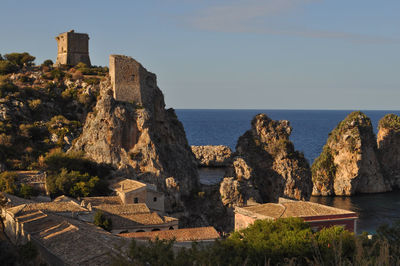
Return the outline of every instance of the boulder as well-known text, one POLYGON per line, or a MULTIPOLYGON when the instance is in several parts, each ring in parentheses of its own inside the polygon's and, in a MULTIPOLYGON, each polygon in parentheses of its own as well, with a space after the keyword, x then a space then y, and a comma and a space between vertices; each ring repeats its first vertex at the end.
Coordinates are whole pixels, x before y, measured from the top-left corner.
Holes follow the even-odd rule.
POLYGON ((204 167, 223 167, 227 166, 231 162, 232 150, 228 146, 220 145, 207 145, 205 146, 191 146, 192 151, 194 154, 198 162, 199 166, 204 167))

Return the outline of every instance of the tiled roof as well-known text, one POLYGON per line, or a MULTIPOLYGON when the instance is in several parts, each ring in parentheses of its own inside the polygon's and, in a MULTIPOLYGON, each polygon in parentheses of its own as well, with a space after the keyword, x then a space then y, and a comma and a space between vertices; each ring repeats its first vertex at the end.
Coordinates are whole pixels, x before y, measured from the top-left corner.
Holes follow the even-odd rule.
POLYGON ((149 209, 145 203, 138 203, 136 204, 115 205, 113 204, 103 204, 96 206, 96 210, 97 209, 107 212, 111 214, 120 215, 126 215, 142 213, 150 213, 149 209))
POLYGON ((112 185, 111 184, 111 188, 117 191, 122 192, 128 192, 136 190, 146 186, 146 184, 135 180, 128 179, 124 179, 124 180, 118 182, 112 185))
POLYGON ((22 212, 23 213, 31 212, 36 211, 53 212, 57 213, 70 212, 87 212, 88 210, 84 208, 83 208, 76 203, 72 202, 48 202, 44 203, 35 203, 20 205, 9 210, 13 212, 14 208, 18 208, 18 212, 15 212, 15 214, 22 212))
POLYGON ((6 208, 10 208, 16 206, 24 204, 35 203, 35 201, 30 200, 22 198, 9 194, 1 192, 0 193, 0 197, 3 197, 4 201, 6 202, 5 205, 6 208))
POLYGON ((56 215, 47 214, 39 216, 32 220, 24 222, 24 230, 31 235, 32 239, 39 242, 51 253, 62 260, 67 265, 109 265, 113 262, 111 255, 119 252, 118 246, 125 246, 127 242, 118 237, 113 235, 101 229, 94 225, 56 215))
POLYGON ((200 227, 198 228, 189 228, 173 230, 163 231, 142 232, 128 233, 123 233, 118 236, 129 238, 134 238, 155 240, 156 238, 169 240, 170 239, 174 239, 178 242, 191 241, 196 241, 216 239, 220 237, 217 231, 212 227, 200 227))
POLYGON ((133 227, 147 225, 159 225, 176 221, 178 220, 176 218, 164 216, 162 217, 155 212, 151 212, 147 206, 143 203, 139 203, 137 204, 115 205, 108 205, 104 204, 95 207, 96 209, 104 211, 106 215, 110 217, 112 220, 113 227, 118 228, 129 227, 133 227))
POLYGON ((244 207, 236 207, 235 210, 236 212, 241 213, 248 216, 259 216, 256 218, 276 218, 299 217, 307 217, 322 216, 333 215, 352 214, 356 215, 356 213, 349 211, 311 202, 301 201, 284 200, 279 203, 272 203, 260 204, 252 206, 244 207))
POLYGON ((86 197, 82 198, 82 200, 85 204, 86 206, 89 202, 90 203, 92 207, 93 207, 106 204, 111 205, 122 205, 123 203, 120 198, 119 196, 108 196, 104 197, 86 197))

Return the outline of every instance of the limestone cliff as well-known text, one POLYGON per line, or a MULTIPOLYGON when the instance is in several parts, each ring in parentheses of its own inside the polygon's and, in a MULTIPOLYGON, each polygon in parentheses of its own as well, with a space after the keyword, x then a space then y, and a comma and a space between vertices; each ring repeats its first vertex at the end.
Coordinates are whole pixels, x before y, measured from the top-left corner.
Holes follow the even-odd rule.
MULTIPOLYGON (((166 110, 163 94, 154 81, 151 87, 146 88, 146 97, 150 97, 153 101, 147 101, 141 105, 131 102, 116 101, 113 96, 113 88, 109 76, 100 85, 100 95, 93 112, 89 113, 83 128, 83 132, 73 145, 72 150, 82 150, 90 158, 99 163, 107 163, 126 173, 142 181, 155 184, 159 190, 166 193, 166 210, 176 209, 179 204, 179 196, 187 195, 198 186, 198 178, 196 161, 187 142, 184 130, 173 109, 166 110)), ((134 60, 135 67, 140 69, 140 75, 148 74, 155 79, 154 74, 148 72, 138 63, 134 60)))
POLYGON ((378 154, 382 168, 382 172, 386 180, 392 188, 400 189, 400 117, 396 115, 392 114, 388 114, 383 117, 379 122, 378 129, 379 127, 378 136, 377 134, 378 154))
POLYGON ((252 128, 239 138, 236 148, 235 156, 232 166, 221 183, 220 190, 222 200, 225 205, 235 205, 248 204, 252 202, 277 202, 280 196, 298 199, 307 199, 310 197, 312 188, 311 175, 309 164, 301 153, 295 150, 293 145, 289 138, 291 132, 291 128, 288 121, 273 121, 264 114, 259 114, 253 118, 251 124, 252 128))
POLYGON ((385 184, 376 153, 376 140, 373 131, 370 119, 364 114, 360 112, 352 112, 331 132, 321 154, 314 162, 312 166, 313 184, 313 195, 344 195, 349 196, 358 193, 372 193, 388 191, 390 188, 385 184))
POLYGON ((205 146, 191 146, 192 151, 194 154, 200 166, 205 167, 224 167, 228 165, 231 161, 232 152, 230 148, 226 146, 222 145, 207 145, 205 146))

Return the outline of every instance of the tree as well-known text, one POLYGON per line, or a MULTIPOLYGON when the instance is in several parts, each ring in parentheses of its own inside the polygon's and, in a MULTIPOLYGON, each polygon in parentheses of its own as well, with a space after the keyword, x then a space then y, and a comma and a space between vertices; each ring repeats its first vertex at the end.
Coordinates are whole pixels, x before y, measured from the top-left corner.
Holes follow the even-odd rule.
POLYGON ((17 70, 18 72, 18 66, 15 64, 9 61, 5 60, 0 60, 0 75, 3 75, 16 72, 17 70))
POLYGON ((106 217, 102 211, 96 211, 94 218, 94 224, 102 228, 107 231, 111 231, 112 229, 112 221, 111 219, 106 217))
POLYGON ((30 66, 32 65, 34 60, 35 60, 35 57, 26 52, 22 53, 14 53, 6 54, 5 57, 7 60, 21 68, 24 66, 30 66))
POLYGON ((42 63, 42 66, 45 66, 50 67, 54 65, 52 64, 54 64, 52 60, 48 59, 46 60, 42 63))

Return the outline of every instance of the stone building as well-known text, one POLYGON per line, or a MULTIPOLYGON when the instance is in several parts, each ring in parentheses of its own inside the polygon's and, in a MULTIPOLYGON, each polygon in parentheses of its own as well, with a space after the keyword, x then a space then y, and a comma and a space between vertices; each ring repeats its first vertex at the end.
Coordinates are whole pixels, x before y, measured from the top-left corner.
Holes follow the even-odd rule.
POLYGON ((315 231, 321 230, 322 228, 336 225, 341 226, 352 232, 356 232, 358 215, 354 212, 305 201, 299 201, 280 198, 278 203, 272 203, 260 204, 244 207, 235 207, 235 230, 239 230, 247 227, 256 220, 266 219, 273 220, 280 218, 298 217, 310 224, 311 228, 315 231))
POLYGON ((157 88, 156 74, 149 72, 138 62, 134 59, 130 57, 122 55, 110 55, 109 69, 114 95, 114 99, 118 101, 133 102, 141 106, 149 106, 154 104, 153 101, 156 86, 157 88))
POLYGON ((58 46, 58 50, 57 59, 55 64, 56 66, 65 65, 69 65, 73 66, 81 62, 82 62, 89 66, 91 65, 89 55, 89 38, 88 34, 84 33, 75 33, 73 30, 59 34, 56 38, 58 46))
POLYGON ((111 187, 117 194, 120 198, 123 204, 145 203, 149 209, 162 213, 164 212, 164 194, 158 191, 154 185, 150 184, 143 183, 135 180, 125 179, 112 185, 111 187))

